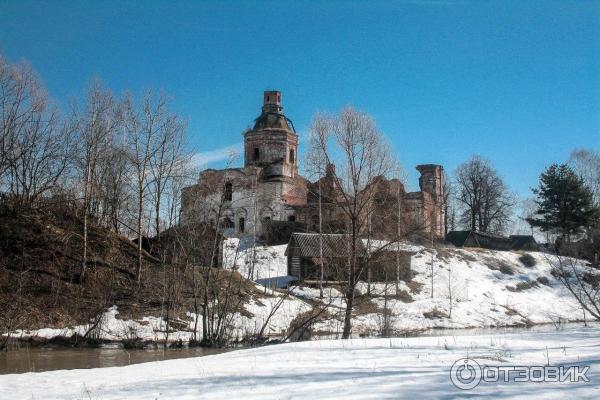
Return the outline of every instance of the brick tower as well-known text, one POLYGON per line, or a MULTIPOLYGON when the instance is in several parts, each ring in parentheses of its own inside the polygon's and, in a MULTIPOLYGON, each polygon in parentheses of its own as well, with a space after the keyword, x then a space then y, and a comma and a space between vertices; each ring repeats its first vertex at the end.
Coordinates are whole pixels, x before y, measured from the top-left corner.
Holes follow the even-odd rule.
POLYGON ((427 221, 428 228, 435 236, 439 238, 444 236, 445 217, 444 200, 444 171, 442 165, 428 164, 423 165, 419 165, 415 168, 420 172, 419 184, 421 191, 429 197, 424 199, 423 205, 424 221, 427 221))
POLYGON ((298 172, 297 152, 298 142, 298 136, 295 131, 292 121, 284 115, 281 99, 281 91, 264 91, 262 113, 255 121, 254 127, 244 133, 244 150, 245 166, 257 166, 264 169, 264 177, 271 179, 282 177, 296 178, 298 172))

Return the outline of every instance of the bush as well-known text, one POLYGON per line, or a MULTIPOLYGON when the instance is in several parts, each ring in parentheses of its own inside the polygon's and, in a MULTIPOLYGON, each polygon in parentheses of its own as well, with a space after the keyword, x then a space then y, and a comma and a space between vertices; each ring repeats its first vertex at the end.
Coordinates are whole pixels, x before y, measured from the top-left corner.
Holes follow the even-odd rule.
POLYGON ((507 290, 511 291, 512 292, 518 292, 526 290, 538 286, 538 282, 534 281, 526 281, 524 282, 520 282, 514 287, 510 286, 506 286, 507 290))
POLYGON ((514 273, 514 272, 513 268, 509 265, 505 263, 501 263, 499 269, 501 273, 509 275, 513 275, 514 273))
POLYGON ((410 294, 405 290, 401 290, 396 294, 395 298, 405 303, 410 303, 414 301, 414 300, 410 294))
POLYGON ((547 286, 551 286, 551 285, 548 278, 544 276, 541 276, 537 278, 537 282, 539 282, 539 283, 547 286))
POLYGON ((537 263, 535 258, 530 254, 529 253, 525 253, 519 257, 519 260, 525 267, 530 268, 534 267, 536 264, 537 263))
POLYGON ((426 312, 423 312, 423 316, 428 319, 448 318, 448 315, 444 312, 440 310, 436 307, 434 307, 434 309, 430 311, 426 312))

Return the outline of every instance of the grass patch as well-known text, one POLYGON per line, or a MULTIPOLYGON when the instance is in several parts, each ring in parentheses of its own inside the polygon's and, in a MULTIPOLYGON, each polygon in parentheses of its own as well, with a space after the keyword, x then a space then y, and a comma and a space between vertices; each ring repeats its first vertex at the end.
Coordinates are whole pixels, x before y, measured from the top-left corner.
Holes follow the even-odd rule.
POLYGON ((414 294, 418 294, 421 292, 424 285, 424 284, 413 280, 411 281, 406 283, 406 284, 410 290, 410 292, 414 294))
POLYGON ((512 275, 514 274, 514 270, 510 265, 505 263, 501 263, 499 269, 500 272, 507 275, 512 275))
POLYGON ((507 290, 508 290, 512 292, 519 292, 527 290, 536 287, 540 286, 539 285, 537 281, 527 281, 523 282, 519 282, 515 287, 511 286, 506 286, 507 290))
POLYGON ((537 263, 536 259, 531 254, 527 253, 525 253, 519 257, 519 260, 525 267, 529 268, 533 268, 537 263))
POLYGON ((552 285, 550 283, 548 278, 544 276, 541 276, 536 279, 539 283, 544 285, 547 286, 551 287, 552 285))
POLYGON ((448 318, 448 314, 440 310, 436 307, 433 310, 429 311, 423 313, 423 316, 428 319, 433 319, 448 318))
POLYGON ((405 303, 410 303, 414 301, 414 300, 408 291, 404 290, 401 290, 397 292, 397 294, 393 297, 405 303))

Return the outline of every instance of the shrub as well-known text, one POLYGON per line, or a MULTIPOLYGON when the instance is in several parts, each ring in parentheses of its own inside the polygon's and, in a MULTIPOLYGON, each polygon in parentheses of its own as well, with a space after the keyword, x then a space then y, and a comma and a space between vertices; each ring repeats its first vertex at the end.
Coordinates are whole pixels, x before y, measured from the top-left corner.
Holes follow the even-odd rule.
POLYGON ((434 307, 434 309, 430 311, 427 312, 423 312, 423 316, 428 319, 447 318, 448 318, 448 315, 444 312, 440 310, 436 307, 434 307))
POLYGON ((505 263, 501 263, 501 264, 499 268, 500 272, 507 275, 513 275, 514 273, 514 272, 513 268, 509 265, 505 263))
POLYGON ((534 281, 526 281, 524 282, 520 282, 514 287, 510 286, 506 286, 507 290, 511 291, 512 292, 518 292, 526 290, 538 286, 538 282, 534 281))
POLYGON ((405 303, 410 303, 414 301, 414 300, 410 294, 410 293, 405 290, 401 290, 396 294, 395 298, 405 303))
POLYGON ((539 283, 547 286, 551 286, 551 285, 548 278, 544 276, 541 276, 537 278, 537 282, 539 282, 539 283))
POLYGON ((535 257, 528 253, 525 253, 519 257, 519 260, 525 267, 530 268, 534 267, 537 263, 535 257))

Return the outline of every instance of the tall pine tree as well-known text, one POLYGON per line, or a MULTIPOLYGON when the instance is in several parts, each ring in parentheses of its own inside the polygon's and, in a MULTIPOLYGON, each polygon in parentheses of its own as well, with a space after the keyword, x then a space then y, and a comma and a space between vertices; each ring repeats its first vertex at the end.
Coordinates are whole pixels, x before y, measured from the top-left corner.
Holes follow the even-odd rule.
POLYGON ((536 196, 537 209, 533 217, 528 219, 529 223, 545 232, 554 232, 569 240, 570 235, 580 233, 582 229, 590 226, 598 216, 598 210, 594 208, 591 191, 585 185, 582 179, 566 164, 553 164, 544 171, 540 177, 539 187, 532 190, 536 196))

